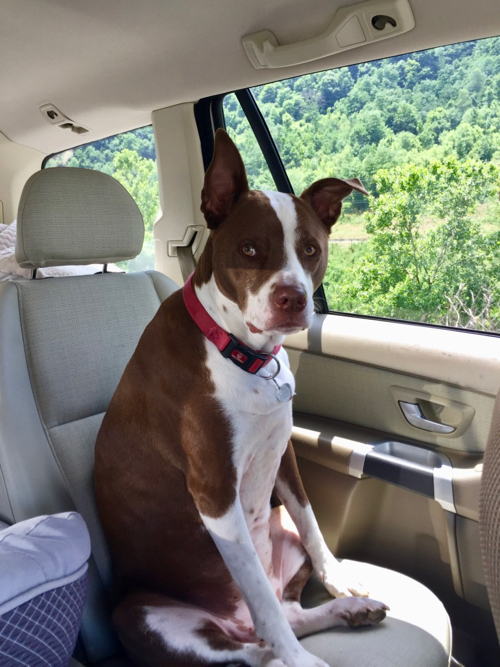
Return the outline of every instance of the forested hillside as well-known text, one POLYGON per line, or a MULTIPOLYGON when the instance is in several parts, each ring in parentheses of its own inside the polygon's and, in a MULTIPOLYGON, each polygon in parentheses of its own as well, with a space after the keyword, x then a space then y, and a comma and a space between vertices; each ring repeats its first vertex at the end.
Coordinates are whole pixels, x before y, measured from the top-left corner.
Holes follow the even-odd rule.
MULTIPOLYGON (((454 45, 414 54, 306 76, 257 88, 252 91, 273 135, 296 193, 302 192, 313 181, 329 176, 360 178, 373 196, 368 199, 356 193, 345 202, 343 218, 333 230, 329 266, 324 284, 330 309, 495 331, 500 329, 500 206, 498 201, 500 153, 500 37, 476 42, 454 45)), ((235 96, 226 98, 225 113, 230 132, 243 154, 254 188, 272 187, 270 175, 235 96)))
MULTIPOLYGON (((329 306, 334 309, 491 330, 500 330, 500 216, 498 170, 500 163, 500 38, 462 44, 305 76, 259 87, 252 91, 275 139, 295 191, 300 194, 312 181, 329 176, 360 178, 372 195, 369 200, 357 194, 346 201, 343 219, 332 234, 331 259, 325 283, 329 306)), ((148 237, 152 239, 152 227, 158 206, 154 146, 151 128, 145 128, 57 155, 50 163, 101 169, 117 177, 135 196, 145 216, 148 237)), ((227 128, 242 152, 253 188, 275 188, 250 127, 234 95, 229 95, 223 104, 227 128)))
MULTIPOLYGON (((252 91, 276 141, 295 190, 299 193, 312 181, 330 174, 341 177, 358 176, 372 193, 377 194, 374 179, 377 170, 410 163, 419 165, 453 155, 462 160, 469 157, 482 161, 500 162, 500 38, 443 47, 423 52, 310 75, 256 88, 252 91)), ((225 106, 227 121, 234 133, 244 139, 250 130, 234 97, 225 106)), ((262 166, 255 160, 252 173, 256 187, 269 184, 262 166)))

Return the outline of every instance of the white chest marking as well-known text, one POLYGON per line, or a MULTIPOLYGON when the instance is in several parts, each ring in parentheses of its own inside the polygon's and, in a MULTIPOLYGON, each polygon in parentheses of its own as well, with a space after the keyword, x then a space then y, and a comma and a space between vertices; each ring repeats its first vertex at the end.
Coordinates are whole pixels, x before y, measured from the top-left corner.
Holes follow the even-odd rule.
MULTIPOLYGON (((266 521, 269 514, 269 502, 280 462, 291 434, 292 424, 292 402, 280 403, 276 396, 276 385, 272 380, 268 381, 261 377, 275 371, 275 365, 273 361, 256 375, 247 373, 228 360, 223 358, 214 345, 206 340, 207 362, 216 391, 215 397, 221 406, 230 424, 232 433, 231 454, 236 471, 239 495, 247 524, 251 533, 258 529, 262 521, 266 521)), ((289 367, 288 357, 282 348, 278 356, 281 366, 281 370, 275 381, 280 385, 288 383, 293 391, 295 386, 294 379, 289 367)))

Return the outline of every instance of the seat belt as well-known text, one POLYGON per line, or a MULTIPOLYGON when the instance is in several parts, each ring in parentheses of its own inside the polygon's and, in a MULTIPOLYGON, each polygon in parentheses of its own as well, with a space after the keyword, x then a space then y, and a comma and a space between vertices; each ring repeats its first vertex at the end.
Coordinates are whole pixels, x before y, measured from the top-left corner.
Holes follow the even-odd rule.
POLYGON ((195 269, 196 267, 196 262, 193 254, 192 247, 195 235, 191 242, 188 246, 177 246, 177 255, 179 262, 182 275, 184 283, 195 269))

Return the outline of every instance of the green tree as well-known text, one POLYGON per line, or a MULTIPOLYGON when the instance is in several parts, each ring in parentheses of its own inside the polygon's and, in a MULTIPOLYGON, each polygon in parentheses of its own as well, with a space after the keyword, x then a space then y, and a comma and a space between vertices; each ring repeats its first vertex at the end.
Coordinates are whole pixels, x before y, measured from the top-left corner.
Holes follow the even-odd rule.
POLYGON ((407 102, 402 102, 399 106, 394 116, 393 124, 393 128, 395 132, 407 131, 417 135, 421 124, 419 113, 414 105, 407 102))
POLYGON ((412 165, 379 171, 375 178, 379 195, 366 217, 367 221, 366 229, 371 235, 368 250, 363 263, 352 268, 341 291, 349 302, 357 299, 358 309, 365 313, 431 322, 442 322, 449 308, 449 301, 459 290, 465 304, 470 306, 474 298, 476 309, 482 306, 478 301, 487 289, 500 283, 499 263, 496 254, 499 241, 498 234, 484 236, 478 224, 469 217, 483 198, 498 188, 498 169, 494 165, 471 161, 461 163, 453 157, 442 162, 436 161, 425 167, 412 165), (426 230, 429 219, 438 223, 426 230))
POLYGON ((154 245, 153 226, 158 214, 159 206, 159 196, 156 163, 151 159, 140 157, 136 150, 124 149, 115 155, 112 163, 113 167, 112 175, 124 186, 134 199, 140 210, 144 220, 145 234, 143 247, 139 256, 131 260, 118 264, 129 271, 137 271, 150 269, 154 267, 154 245))
POLYGON ((115 155, 113 162, 113 177, 123 185, 135 200, 143 216, 145 228, 145 241, 153 240, 153 226, 158 213, 159 205, 158 183, 156 165, 153 160, 140 157, 138 153, 129 149, 124 149, 115 155))

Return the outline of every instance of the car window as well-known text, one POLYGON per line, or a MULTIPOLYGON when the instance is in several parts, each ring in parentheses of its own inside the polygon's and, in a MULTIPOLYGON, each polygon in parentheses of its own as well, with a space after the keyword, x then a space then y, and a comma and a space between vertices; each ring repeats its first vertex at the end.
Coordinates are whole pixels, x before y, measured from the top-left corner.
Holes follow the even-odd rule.
POLYGON ((256 190, 271 190, 275 189, 275 184, 269 168, 260 147, 242 108, 235 94, 232 93, 225 96, 223 102, 223 112, 226 125, 226 129, 231 138, 244 158, 248 181, 250 188, 256 190))
POLYGON ((159 198, 155 148, 153 130, 151 126, 142 128, 103 139, 52 155, 44 162, 44 168, 65 166, 93 169, 109 174, 119 181, 128 191, 136 202, 143 216, 145 228, 145 235, 143 247, 139 256, 133 259, 117 263, 124 271, 140 271, 153 269, 155 264, 153 226, 159 212, 159 198))
MULTIPOLYGON (((314 181, 328 176, 360 178, 371 194, 369 199, 357 193, 345 200, 343 217, 332 230, 324 288, 330 310, 500 333, 500 213, 499 190, 500 140, 500 37, 459 44, 304 76, 251 89, 276 144, 295 192, 299 194, 314 181)), ((245 148, 250 142, 251 129, 228 114, 225 119, 256 182, 261 178, 260 163, 245 148)))

